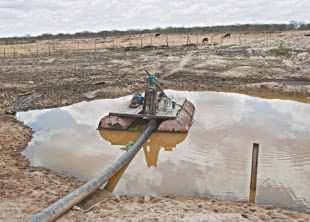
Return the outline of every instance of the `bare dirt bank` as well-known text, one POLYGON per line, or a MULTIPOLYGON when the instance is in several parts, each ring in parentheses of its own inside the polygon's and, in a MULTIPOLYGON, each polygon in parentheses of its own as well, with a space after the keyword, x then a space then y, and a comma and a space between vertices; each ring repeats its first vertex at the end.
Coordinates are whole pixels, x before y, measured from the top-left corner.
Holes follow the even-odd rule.
MULTIPOLYGON (((109 50, 93 53, 56 54, 51 56, 35 55, 20 56, 16 59, 8 58, 0 58, 0 107, 17 111, 63 106, 86 100, 105 98, 113 98, 133 93, 146 87, 141 79, 145 75, 142 68, 146 68, 152 73, 156 73, 165 88, 192 90, 208 90, 247 93, 257 93, 266 97, 271 96, 288 97, 305 102, 310 102, 310 63, 309 40, 304 37, 296 37, 283 40, 253 41, 213 47, 205 46, 194 46, 150 49, 133 48, 109 50), (281 45, 292 48, 290 57, 278 56, 271 48, 277 48, 281 45)), ((30 128, 19 122, 13 117, 2 110, 0 116, 0 221, 24 221, 81 185, 83 183, 72 178, 65 178, 50 170, 31 166, 21 153, 31 139, 33 133, 30 128)), ((87 213, 72 210, 59 220, 64 221, 132 220, 150 221, 154 220, 169 221, 188 220, 229 221, 310 221, 310 215, 306 213, 286 211, 269 206, 258 206, 246 203, 232 203, 202 198, 170 196, 159 198, 110 197, 87 213)))

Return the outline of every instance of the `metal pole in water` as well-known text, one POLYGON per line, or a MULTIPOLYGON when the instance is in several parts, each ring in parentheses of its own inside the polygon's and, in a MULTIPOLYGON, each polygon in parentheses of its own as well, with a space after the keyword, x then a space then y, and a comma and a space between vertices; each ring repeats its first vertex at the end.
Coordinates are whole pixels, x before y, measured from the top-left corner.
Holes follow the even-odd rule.
POLYGON ((259 144, 257 143, 253 143, 252 161, 251 174, 250 189, 249 202, 255 203, 256 193, 257 175, 258 160, 259 144))

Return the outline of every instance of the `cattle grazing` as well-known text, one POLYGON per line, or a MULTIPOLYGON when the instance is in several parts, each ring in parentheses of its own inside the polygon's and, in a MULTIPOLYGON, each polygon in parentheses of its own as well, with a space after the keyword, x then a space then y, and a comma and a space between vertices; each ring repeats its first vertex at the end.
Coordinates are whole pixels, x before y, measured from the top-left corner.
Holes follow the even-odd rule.
POLYGON ((161 35, 158 33, 154 35, 156 36, 154 37, 159 37, 161 35))
POLYGON ((230 37, 229 38, 231 37, 230 33, 225 33, 227 34, 224 34, 224 36, 222 38, 230 37))
POLYGON ((203 38, 202 43, 207 42, 208 44, 208 38, 206 37, 207 38, 203 38))

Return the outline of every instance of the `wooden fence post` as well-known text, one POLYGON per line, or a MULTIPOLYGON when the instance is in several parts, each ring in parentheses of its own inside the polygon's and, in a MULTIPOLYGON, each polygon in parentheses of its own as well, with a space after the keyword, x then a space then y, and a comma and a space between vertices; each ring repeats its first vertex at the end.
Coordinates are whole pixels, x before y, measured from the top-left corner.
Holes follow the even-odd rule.
POLYGON ((197 42, 196 40, 197 43, 196 43, 198 46, 198 32, 197 35, 197 40, 196 38, 197 42))
POLYGON ((257 176, 258 158, 259 148, 259 144, 257 143, 253 143, 252 161, 251 169, 251 173, 250 190, 250 194, 249 201, 253 203, 255 203, 256 193, 257 176))
POLYGON ((79 47, 79 41, 78 44, 78 53, 80 48, 79 47))
POLYGON ((48 48, 49 55, 51 55, 50 46, 49 44, 49 50, 48 48))
POLYGON ((5 47, 4 48, 4 53, 3 51, 4 57, 6 56, 5 47))
POLYGON ((187 44, 191 44, 191 42, 188 34, 187 36, 187 44))

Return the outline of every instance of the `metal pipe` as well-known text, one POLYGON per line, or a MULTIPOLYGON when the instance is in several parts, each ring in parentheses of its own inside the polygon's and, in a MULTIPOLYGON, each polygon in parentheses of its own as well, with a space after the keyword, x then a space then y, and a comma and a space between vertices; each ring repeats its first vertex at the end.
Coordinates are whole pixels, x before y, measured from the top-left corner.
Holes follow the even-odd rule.
POLYGON ((69 194, 48 207, 39 213, 29 220, 29 222, 48 221, 53 221, 55 220, 65 213, 99 188, 121 169, 133 158, 143 145, 154 130, 156 124, 154 119, 150 120, 150 121, 148 126, 141 136, 127 152, 121 157, 111 166, 107 169, 102 172, 98 177, 91 180, 79 188, 69 194))

